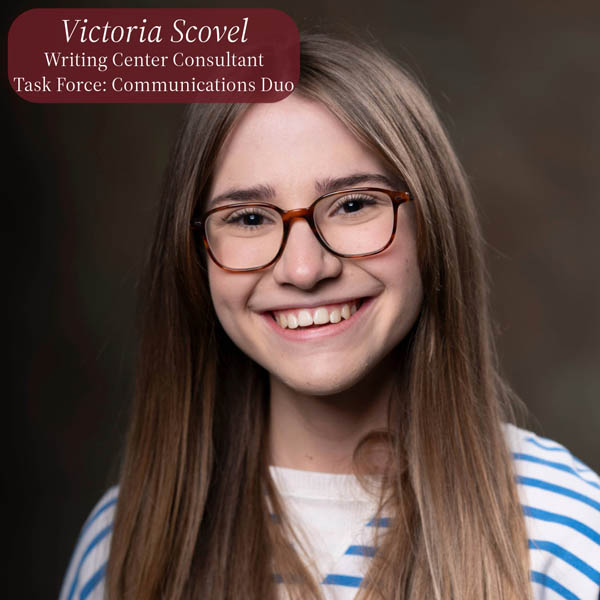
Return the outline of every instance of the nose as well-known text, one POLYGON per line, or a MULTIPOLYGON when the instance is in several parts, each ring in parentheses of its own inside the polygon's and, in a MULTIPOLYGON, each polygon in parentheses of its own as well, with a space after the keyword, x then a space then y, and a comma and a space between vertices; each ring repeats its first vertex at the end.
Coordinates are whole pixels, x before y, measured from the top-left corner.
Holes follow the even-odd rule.
POLYGON ((291 223, 288 237, 282 254, 274 266, 273 275, 276 282, 282 285, 289 284, 304 290, 309 290, 315 287, 321 281, 339 276, 342 270, 342 260, 327 250, 315 236, 306 220, 300 218, 291 223))

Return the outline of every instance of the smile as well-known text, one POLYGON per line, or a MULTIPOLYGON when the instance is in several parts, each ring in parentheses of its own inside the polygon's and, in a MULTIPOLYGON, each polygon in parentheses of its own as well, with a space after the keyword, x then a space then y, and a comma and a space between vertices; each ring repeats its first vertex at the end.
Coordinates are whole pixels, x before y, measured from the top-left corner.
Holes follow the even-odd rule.
POLYGON ((343 320, 349 319, 361 306, 362 300, 359 299, 338 304, 327 305, 311 308, 306 308, 279 310, 272 313, 275 322, 283 329, 292 329, 340 323, 343 320))

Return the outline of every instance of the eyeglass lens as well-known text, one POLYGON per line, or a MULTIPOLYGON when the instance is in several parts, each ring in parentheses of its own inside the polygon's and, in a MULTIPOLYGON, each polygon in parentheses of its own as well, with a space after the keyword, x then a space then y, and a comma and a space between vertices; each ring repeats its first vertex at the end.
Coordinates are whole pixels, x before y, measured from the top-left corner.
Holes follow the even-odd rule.
MULTIPOLYGON (((376 252, 386 246, 392 235, 394 223, 394 204, 386 193, 370 190, 351 192, 325 197, 316 204, 314 212, 315 226, 326 244, 335 252, 349 256, 358 256, 376 252)), ((207 218, 205 229, 207 240, 212 253, 222 266, 232 269, 249 269, 262 267, 272 261, 279 252, 284 234, 284 225, 280 214, 267 206, 230 207, 213 213, 207 218)))

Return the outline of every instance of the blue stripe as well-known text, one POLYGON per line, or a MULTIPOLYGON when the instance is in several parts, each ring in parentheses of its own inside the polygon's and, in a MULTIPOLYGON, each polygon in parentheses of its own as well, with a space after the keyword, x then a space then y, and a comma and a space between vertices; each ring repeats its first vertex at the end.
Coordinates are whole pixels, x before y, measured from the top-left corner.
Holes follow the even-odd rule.
POLYGON ((357 588, 359 587, 362 581, 362 577, 354 577, 345 575, 335 574, 328 574, 322 582, 322 584, 335 585, 357 588))
POLYGON ((380 518, 375 518, 369 521, 366 525, 372 527, 389 527, 391 523, 391 518, 389 517, 382 517, 380 518))
POLYGON ((513 457, 517 460, 523 460, 539 464, 541 464, 566 472, 576 476, 584 482, 596 488, 600 489, 600 484, 588 480, 584 478, 575 470, 571 466, 543 459, 533 455, 518 453, 513 453, 513 457))
POLYGON ((83 563, 87 557, 96 546, 109 534, 112 529, 112 524, 102 530, 93 538, 83 554, 79 562, 67 600, 72 600, 74 596, 77 584, 79 580, 80 573, 83 563))
POLYGON ((589 472, 590 473, 597 476, 597 473, 594 471, 584 463, 575 457, 571 455, 571 456, 573 460, 579 467, 577 470, 578 472, 583 473, 589 472))
POLYGON ((585 495, 570 489, 538 479, 521 476, 517 476, 516 479, 517 483, 533 487, 536 487, 550 491, 578 500, 586 504, 599 511, 600 511, 600 502, 597 501, 585 495))
POLYGON ((582 600, 555 580, 543 573, 535 571, 531 571, 530 575, 531 581, 538 583, 552 590, 567 600, 582 600))
MULTIPOLYGON (((565 447, 560 445, 546 446, 542 444, 533 437, 529 437, 524 440, 542 449, 549 451, 555 451, 564 452, 568 454, 572 459, 582 467, 579 471, 582 472, 587 471, 594 472, 588 466, 576 457, 572 455, 570 451, 565 447)), ((553 441, 542 438, 546 441, 551 442, 553 441)))
POLYGON ((540 540, 528 540, 530 549, 546 551, 556 556, 566 562, 586 576, 596 584, 600 584, 600 572, 595 569, 575 555, 558 545, 551 542, 540 540))
POLYGON ((79 600, 85 600, 92 592, 96 586, 104 577, 106 569, 106 563, 104 563, 92 576, 81 590, 80 596, 79 600))
POLYGON ((542 510, 524 505, 522 508, 525 515, 541 520, 561 524, 571 528, 579 532, 600 546, 600 534, 581 522, 563 515, 542 510))
POLYGON ((346 555, 357 555, 362 556, 373 557, 377 550, 374 546, 356 545, 351 545, 345 552, 346 555))
POLYGON ((106 502, 96 510, 97 511, 90 516, 84 525, 79 536, 80 540, 89 528, 97 519, 97 518, 109 508, 117 503, 117 499, 116 497, 106 502))
MULTIPOLYGON (((552 451, 561 451, 565 452, 570 453, 564 446, 558 445, 546 446, 541 443, 535 438, 532 436, 525 438, 526 441, 533 444, 542 449, 552 451)), ((552 441, 544 438, 540 438, 551 443, 552 441)))

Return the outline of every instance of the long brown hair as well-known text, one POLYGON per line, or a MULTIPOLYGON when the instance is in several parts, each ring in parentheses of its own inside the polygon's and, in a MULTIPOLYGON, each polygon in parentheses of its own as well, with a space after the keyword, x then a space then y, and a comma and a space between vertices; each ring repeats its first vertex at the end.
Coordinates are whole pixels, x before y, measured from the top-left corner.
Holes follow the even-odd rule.
MULTIPOLYGON (((405 181, 415 200, 419 265, 425 293, 421 313, 404 346, 402 373, 390 403, 387 443, 390 454, 379 503, 396 516, 385 533, 378 533, 379 549, 359 591, 360 598, 465 600, 529 598, 527 539, 510 460, 503 435, 502 421, 511 419, 509 392, 498 375, 489 316, 480 231, 466 178, 427 96, 413 78, 379 50, 321 35, 306 35, 301 41, 301 74, 296 93, 324 104, 405 181)), ((294 533, 269 473, 267 456, 268 380, 266 373, 232 344, 218 323, 209 295, 205 260, 188 227, 193 213, 201 208, 218 153, 229 131, 247 107, 236 105, 192 105, 188 110, 170 162, 142 298, 144 305, 137 388, 124 461, 107 578, 109 599, 269 599, 284 591, 292 598, 320 598, 319 586, 288 542, 294 533), (281 574, 284 583, 274 583, 273 572, 281 574)))

